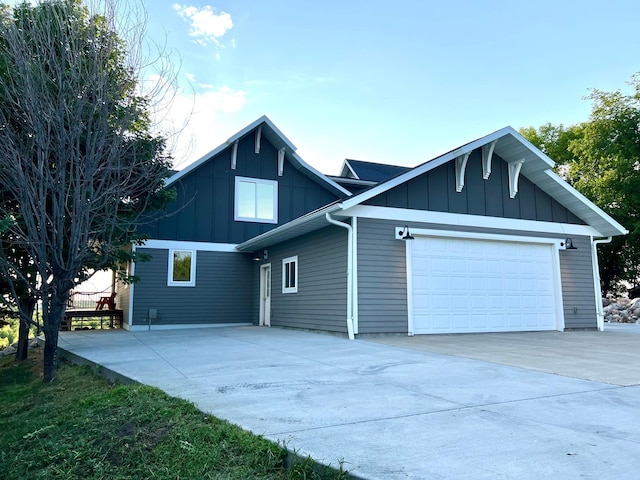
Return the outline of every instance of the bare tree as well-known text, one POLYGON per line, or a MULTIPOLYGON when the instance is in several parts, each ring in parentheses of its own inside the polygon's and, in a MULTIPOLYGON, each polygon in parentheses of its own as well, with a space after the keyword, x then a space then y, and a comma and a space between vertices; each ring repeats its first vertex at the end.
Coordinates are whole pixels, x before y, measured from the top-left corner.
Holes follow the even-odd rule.
MULTIPOLYGON (((135 230, 144 212, 168 199, 162 185, 170 172, 170 159, 164 155, 164 138, 153 135, 149 118, 151 98, 140 91, 140 70, 144 65, 138 48, 142 45, 140 24, 118 25, 121 19, 131 20, 132 15, 123 13, 117 0, 105 0, 93 4, 91 10, 79 0, 48 0, 35 5, 21 4, 5 16, 0 27, 0 182, 4 194, 15 201, 0 205, 0 218, 5 220, 4 238, 16 248, 27 252, 37 272, 38 282, 29 284, 34 298, 42 302, 43 328, 46 339, 44 353, 44 382, 54 379, 59 326, 72 288, 90 276, 90 271, 111 267, 123 254, 122 246, 136 240, 135 230)), ((4 249, 0 249, 0 271, 7 282, 14 298, 18 296, 17 285, 27 279, 4 249)))

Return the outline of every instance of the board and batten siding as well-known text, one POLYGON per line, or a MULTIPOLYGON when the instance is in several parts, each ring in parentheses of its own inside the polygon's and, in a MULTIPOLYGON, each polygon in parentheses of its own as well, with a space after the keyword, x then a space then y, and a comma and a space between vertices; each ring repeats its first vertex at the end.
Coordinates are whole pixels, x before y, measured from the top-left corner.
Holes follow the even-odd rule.
MULTIPOLYGON (((328 226, 319 230, 268 248, 268 259, 260 261, 257 265, 271 264, 272 287, 271 292, 271 326, 300 328, 341 333, 347 333, 346 321, 347 311, 347 230, 336 226, 328 226), (298 256, 298 293, 282 293, 282 259, 293 256, 298 256)), ((259 282, 259 267, 253 283, 259 282)))
POLYGON ((133 326, 148 325, 148 309, 157 309, 158 319, 151 325, 189 325, 200 324, 204 325, 238 323, 253 323, 258 320, 255 306, 258 293, 255 284, 254 266, 249 255, 240 253, 197 251, 196 258, 196 286, 167 286, 168 264, 169 250, 163 249, 138 248, 138 252, 151 255, 152 259, 147 262, 137 262, 135 273, 139 279, 134 288, 135 296, 133 308, 133 326))
POLYGON ((171 188, 175 188, 177 197, 163 212, 156 214, 157 219, 151 219, 141 228, 141 232, 154 239, 238 244, 255 237, 336 200, 337 196, 315 180, 305 175, 286 159, 282 176, 278 175, 278 151, 266 138, 262 137, 260 153, 255 153, 255 135, 251 133, 239 140, 236 169, 231 169, 231 146, 224 150, 178 180, 171 188), (278 224, 234 220, 235 176, 275 181, 278 185, 278 224))
POLYGON ((519 178, 518 192, 515 198, 510 198, 508 174, 508 164, 497 155, 493 156, 493 166, 491 176, 485 180, 482 176, 481 154, 479 149, 473 152, 468 161, 465 176, 465 184, 462 192, 456 192, 455 164, 453 160, 432 170, 399 185, 365 202, 368 205, 486 216, 576 224, 584 224, 584 222, 521 174, 519 178))
MULTIPOLYGON (((357 240, 358 258, 358 291, 359 333, 408 333, 408 327, 406 259, 406 249, 405 242, 395 238, 395 228, 403 225, 407 222, 400 221, 358 218, 357 240)), ((597 323, 590 237, 572 237, 576 250, 559 250, 562 297, 565 322, 565 329, 593 329, 597 327, 597 323)), ((535 237, 562 238, 558 235, 522 231, 474 228, 461 226, 453 228, 449 225, 410 222, 409 226, 413 229, 441 230, 535 237)), ((460 301, 465 302, 464 292, 460 291, 460 301)))

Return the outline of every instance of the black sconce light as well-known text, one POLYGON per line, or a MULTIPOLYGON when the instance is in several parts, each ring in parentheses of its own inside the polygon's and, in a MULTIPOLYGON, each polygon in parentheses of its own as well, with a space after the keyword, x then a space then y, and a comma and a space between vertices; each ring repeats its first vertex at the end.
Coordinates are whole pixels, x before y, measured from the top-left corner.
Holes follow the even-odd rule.
POLYGON ((268 252, 265 248, 262 253, 258 251, 254 252, 253 256, 253 260, 255 261, 259 261, 265 259, 265 261, 268 257, 268 252))
POLYGON ((565 248, 565 250, 574 250, 578 248, 574 246, 571 238, 566 238, 565 242, 561 242, 561 244, 559 244, 565 248))
POLYGON ((416 238, 410 234, 409 228, 406 224, 403 229, 398 233, 398 236, 403 240, 413 240, 416 238))

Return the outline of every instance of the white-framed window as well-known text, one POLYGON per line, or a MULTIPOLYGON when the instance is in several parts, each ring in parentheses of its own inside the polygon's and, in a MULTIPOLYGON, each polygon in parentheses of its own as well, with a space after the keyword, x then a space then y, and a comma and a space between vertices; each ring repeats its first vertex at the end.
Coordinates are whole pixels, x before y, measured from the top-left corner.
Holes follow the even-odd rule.
POLYGON ((241 221, 267 223, 278 223, 278 181, 242 177, 238 176, 235 179, 235 193, 234 220, 241 221))
POLYGON ((282 293, 297 293, 298 289, 298 256, 291 256, 293 257, 284 258, 282 261, 282 293))
POLYGON ((196 251, 194 250, 171 249, 169 252, 168 275, 168 286, 195 286, 196 264, 196 251))

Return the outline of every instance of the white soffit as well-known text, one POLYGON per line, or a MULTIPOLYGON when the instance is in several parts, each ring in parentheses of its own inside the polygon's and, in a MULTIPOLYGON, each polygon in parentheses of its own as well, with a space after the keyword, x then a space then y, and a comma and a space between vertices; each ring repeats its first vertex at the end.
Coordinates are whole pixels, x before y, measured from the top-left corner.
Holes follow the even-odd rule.
POLYGON ((341 205, 343 209, 349 209, 414 178, 485 145, 490 144, 497 140, 494 152, 508 163, 523 162, 520 173, 596 230, 603 236, 620 235, 628 233, 626 229, 567 183, 550 169, 556 164, 547 156, 511 127, 506 127, 435 158, 377 186, 343 201, 341 205))
MULTIPOLYGON (((296 169, 301 171, 308 177, 317 179, 326 184, 336 191, 348 197, 352 195, 349 191, 341 186, 306 163, 302 159, 296 152, 297 148, 293 144, 273 123, 267 116, 262 116, 229 138, 227 141, 172 176, 165 181, 165 186, 170 186, 181 178, 197 168, 226 149, 231 147, 243 137, 255 130, 260 129, 259 136, 265 138, 274 146, 277 151, 285 150, 285 155, 289 159, 296 169)), ((274 161, 275 168, 278 168, 277 157, 274 161)))

